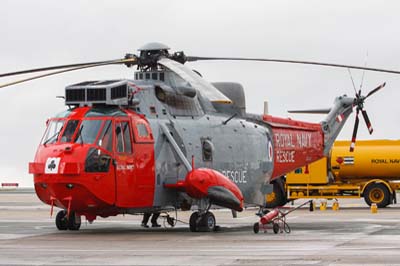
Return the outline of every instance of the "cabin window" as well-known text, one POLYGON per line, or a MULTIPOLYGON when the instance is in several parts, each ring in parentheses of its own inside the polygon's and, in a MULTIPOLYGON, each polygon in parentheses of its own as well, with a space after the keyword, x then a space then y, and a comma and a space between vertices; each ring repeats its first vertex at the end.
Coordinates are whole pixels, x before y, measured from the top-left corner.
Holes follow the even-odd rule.
POLYGON ((67 124, 67 125, 65 129, 61 138, 61 142, 65 143, 67 142, 71 142, 77 127, 78 127, 79 121, 80 120, 70 120, 67 124))
POLYGON ((139 137, 148 137, 149 135, 149 133, 145 125, 140 123, 138 125, 137 123, 137 128, 139 137))
POLYGON ((103 128, 98 141, 98 146, 110 152, 112 152, 112 124, 110 120, 106 120, 108 121, 105 121, 103 128))
POLYGON ((122 121, 124 122, 117 122, 115 132, 116 130, 116 139, 117 143, 116 144, 116 148, 117 152, 122 153, 132 153, 132 149, 131 136, 129 123, 126 121, 122 121))
POLYGON ((99 149, 94 148, 90 148, 85 161, 85 171, 88 172, 108 172, 109 170, 111 160, 111 156, 105 153, 99 149))
POLYGON ((79 130, 75 138, 75 142, 80 143, 93 144, 95 141, 100 129, 100 127, 103 121, 101 120, 83 120, 79 128, 79 130))
POLYGON ((140 120, 133 121, 133 122, 135 126, 133 128, 134 138, 136 143, 153 143, 153 138, 150 127, 149 126, 145 121, 141 120, 140 120))
POLYGON ((203 161, 212 161, 213 157, 213 149, 214 151, 213 145, 210 139, 202 139, 202 149, 203 161))

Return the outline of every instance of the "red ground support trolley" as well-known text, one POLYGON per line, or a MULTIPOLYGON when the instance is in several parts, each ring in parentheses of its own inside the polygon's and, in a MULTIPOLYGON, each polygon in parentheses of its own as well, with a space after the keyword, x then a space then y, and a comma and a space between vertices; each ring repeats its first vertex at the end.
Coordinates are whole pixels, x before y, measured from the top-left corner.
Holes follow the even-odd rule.
POLYGON ((268 229, 272 229, 275 234, 284 232, 289 233, 292 231, 286 221, 286 216, 290 213, 294 211, 307 204, 310 204, 310 211, 313 211, 313 204, 312 199, 294 208, 290 208, 287 212, 282 208, 276 208, 271 211, 267 212, 259 212, 257 215, 261 216, 260 220, 253 225, 253 229, 254 233, 258 233, 261 229, 266 233, 268 229))

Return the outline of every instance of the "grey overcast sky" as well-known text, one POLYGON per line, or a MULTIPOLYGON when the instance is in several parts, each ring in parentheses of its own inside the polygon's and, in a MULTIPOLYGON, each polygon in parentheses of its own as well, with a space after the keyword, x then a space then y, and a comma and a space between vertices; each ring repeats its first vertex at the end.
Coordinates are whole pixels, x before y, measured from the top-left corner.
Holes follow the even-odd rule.
MULTIPOLYGON (((0 4, 0 73, 42 66, 120 58, 129 52, 136 53, 136 49, 146 43, 155 41, 165 43, 175 51, 184 50, 186 54, 200 56, 235 56, 276 58, 319 61, 358 65, 364 65, 367 58, 367 66, 400 70, 400 1, 372 1, 362 0, 348 1, 287 1, 231 1, 204 0, 200 1, 176 0, 145 1, 123 0, 104 1, 2 0, 0 4)), ((23 186, 33 186, 32 177, 28 173, 28 162, 33 160, 36 148, 44 131, 46 119, 65 109, 63 101, 55 97, 63 94, 66 85, 86 80, 100 80, 120 78, 132 78, 133 69, 128 69, 122 66, 111 66, 61 75, 0 89, 1 126, 0 135, 0 182, 18 182, 23 186)), ((322 67, 250 62, 198 62, 190 65, 210 81, 234 81, 242 83, 245 88, 248 112, 259 113, 263 112, 263 101, 268 99, 270 114, 285 117, 289 116, 285 110, 296 109, 330 107, 335 97, 342 94, 354 95, 354 91, 347 70, 322 67)), ((363 86, 364 94, 386 80, 387 85, 384 90, 370 98, 366 105, 375 130, 373 135, 369 136, 364 124, 360 124, 359 139, 399 139, 399 123, 400 75, 366 72, 363 86)), ((350 139, 354 119, 353 115, 338 139, 350 139)), ((322 116, 298 115, 292 118, 315 122, 322 120, 322 116)), ((356 86, 360 85, 362 71, 352 71, 356 86)), ((3 78, 0 84, 13 79, 3 78)))

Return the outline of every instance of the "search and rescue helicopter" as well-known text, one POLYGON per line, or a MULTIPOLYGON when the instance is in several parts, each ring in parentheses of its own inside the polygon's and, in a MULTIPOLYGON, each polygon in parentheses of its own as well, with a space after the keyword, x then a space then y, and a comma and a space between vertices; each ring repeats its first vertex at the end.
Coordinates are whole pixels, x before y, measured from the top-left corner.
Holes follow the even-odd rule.
POLYGON ((324 63, 271 59, 198 57, 187 56, 182 52, 170 53, 166 44, 150 43, 139 49, 140 55, 127 54, 124 59, 49 67, 1 74, 0 77, 44 71, 57 70, 52 72, 2 85, 3 87, 43 77, 86 68, 116 64, 124 64, 129 67, 138 66, 133 80, 112 80, 86 81, 65 87, 65 103, 69 109, 47 120, 47 128, 37 150, 34 161, 29 164, 29 172, 33 174, 36 193, 40 200, 49 205, 61 208, 54 221, 59 230, 79 230, 82 215, 91 223, 98 217, 178 210, 194 210, 189 221, 190 231, 212 231, 216 226, 216 220, 210 209, 212 204, 239 211, 248 206, 264 206, 266 194, 273 190, 272 182, 288 172, 317 160, 327 154, 354 107, 357 113, 353 135, 353 149, 359 123, 358 114, 360 110, 371 134, 372 128, 363 104, 366 99, 385 85, 380 85, 365 96, 357 91, 355 97, 341 96, 336 98, 332 108, 312 111, 328 114, 321 123, 311 123, 265 115, 250 114, 246 112, 244 88, 239 84, 231 82, 208 83, 200 74, 189 69, 184 63, 199 60, 246 60, 308 64, 352 68, 395 73, 396 71, 324 63))

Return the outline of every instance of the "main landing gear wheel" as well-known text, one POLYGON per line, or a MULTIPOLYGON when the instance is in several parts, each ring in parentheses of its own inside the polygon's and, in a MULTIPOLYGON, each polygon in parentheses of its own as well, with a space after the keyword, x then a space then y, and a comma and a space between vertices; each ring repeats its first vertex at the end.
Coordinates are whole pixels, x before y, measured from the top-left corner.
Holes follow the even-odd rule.
POLYGON ((56 226, 58 230, 67 230, 68 228, 68 220, 66 216, 66 211, 64 210, 62 210, 58 212, 55 219, 56 226))
POLYGON ((203 215, 203 216, 200 223, 203 230, 201 231, 210 232, 215 230, 216 222, 215 216, 210 212, 208 212, 203 215))
POLYGON ((81 221, 80 216, 76 215, 75 212, 71 212, 69 217, 67 217, 67 212, 64 210, 62 210, 58 212, 55 219, 57 229, 60 230, 71 230, 75 231, 80 229, 81 223, 81 221))
POLYGON ((196 232, 198 231, 198 227, 199 213, 197 212, 193 212, 190 217, 189 223, 189 227, 191 232, 196 232))
POLYGON ((190 231, 193 232, 210 232, 215 230, 216 226, 216 220, 214 215, 210 212, 206 212, 205 214, 201 215, 200 216, 199 212, 193 212, 191 216, 189 222, 190 231))
POLYGON ((75 231, 79 230, 81 225, 81 221, 80 216, 76 215, 75 212, 71 212, 68 221, 68 229, 71 230, 75 231))

